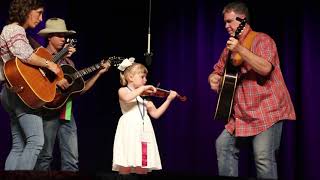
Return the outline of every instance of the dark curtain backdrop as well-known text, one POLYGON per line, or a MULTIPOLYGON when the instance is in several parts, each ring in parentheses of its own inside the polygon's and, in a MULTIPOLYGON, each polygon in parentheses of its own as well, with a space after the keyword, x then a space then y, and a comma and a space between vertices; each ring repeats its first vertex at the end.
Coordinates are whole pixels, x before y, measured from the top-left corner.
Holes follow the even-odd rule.
MULTIPOLYGON (((214 144, 216 139, 224 127, 224 123, 213 120, 217 96, 208 86, 207 78, 225 45, 228 36, 225 30, 221 10, 228 1, 191 0, 179 1, 152 1, 151 38, 152 63, 149 69, 148 79, 150 84, 156 85, 160 82, 160 87, 166 89, 174 89, 180 94, 188 97, 187 102, 174 101, 166 113, 159 119, 153 121, 163 166, 163 170, 158 173, 167 173, 193 175, 205 175, 212 176, 217 175, 217 164, 214 144)), ((320 90, 318 77, 319 57, 319 36, 320 24, 318 18, 319 8, 311 1, 301 1, 284 5, 270 1, 258 1, 248 0, 252 15, 251 19, 254 30, 268 33, 277 43, 283 74, 294 104, 297 116, 297 121, 286 122, 284 126, 279 161, 279 178, 284 179, 315 179, 320 178, 317 167, 320 161, 319 109, 317 105, 320 101, 320 90)), ((148 10, 149 0, 133 1, 77 1, 47 0, 44 20, 50 17, 60 17, 66 20, 68 28, 77 31, 77 52, 74 56, 78 70, 99 62, 103 58, 114 56, 135 57, 138 62, 145 63, 144 54, 147 48, 148 10)), ((100 78, 92 89, 86 94, 76 98, 74 108, 78 126, 79 142, 80 164, 81 171, 94 172, 111 172, 113 140, 118 118, 122 115, 119 107, 117 91, 119 87, 119 73, 116 68, 112 69, 100 78)), ((11 139, 8 115, 0 108, 1 125, 0 132, 0 169, 3 169, 6 157, 11 147, 11 139)), ((240 160, 240 175, 246 177, 256 175, 249 145, 242 150, 240 160)), ((0 5, 0 23, 1 27, 6 23, 9 0, 1 0, 0 5)), ((43 39, 35 34, 44 26, 44 21, 36 29, 28 32, 42 44, 43 39)), ((156 106, 161 103, 163 99, 154 99, 156 106)), ((56 159, 53 164, 57 168, 60 160, 56 159)), ((55 155, 59 155, 58 150, 55 155)))

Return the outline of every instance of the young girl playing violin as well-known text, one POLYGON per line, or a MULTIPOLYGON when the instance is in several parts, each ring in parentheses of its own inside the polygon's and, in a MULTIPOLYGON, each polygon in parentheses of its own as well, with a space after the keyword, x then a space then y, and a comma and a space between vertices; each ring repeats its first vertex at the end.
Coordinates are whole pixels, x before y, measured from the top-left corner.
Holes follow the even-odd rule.
POLYGON ((153 85, 146 85, 147 79, 146 79, 148 71, 145 66, 139 63, 134 63, 134 58, 126 59, 117 67, 120 71, 120 81, 122 86, 118 92, 120 105, 123 115, 120 117, 115 135, 113 151, 113 160, 112 169, 119 172, 119 174, 128 174, 132 173, 141 174, 147 174, 149 171, 162 169, 158 148, 152 124, 148 115, 156 119, 160 117, 166 110, 169 106, 171 102, 177 95, 176 91, 171 91, 162 105, 158 108, 150 101, 142 99, 140 96, 143 92, 156 92, 157 90, 153 85))

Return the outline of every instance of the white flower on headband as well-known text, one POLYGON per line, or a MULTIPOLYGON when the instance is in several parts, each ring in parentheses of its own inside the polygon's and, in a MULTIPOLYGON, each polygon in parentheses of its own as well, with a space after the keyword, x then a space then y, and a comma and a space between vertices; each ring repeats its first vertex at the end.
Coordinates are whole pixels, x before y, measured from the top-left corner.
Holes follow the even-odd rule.
POLYGON ((118 68, 120 71, 124 71, 127 67, 131 66, 134 62, 135 58, 131 57, 128 59, 129 58, 124 59, 118 67, 118 68))

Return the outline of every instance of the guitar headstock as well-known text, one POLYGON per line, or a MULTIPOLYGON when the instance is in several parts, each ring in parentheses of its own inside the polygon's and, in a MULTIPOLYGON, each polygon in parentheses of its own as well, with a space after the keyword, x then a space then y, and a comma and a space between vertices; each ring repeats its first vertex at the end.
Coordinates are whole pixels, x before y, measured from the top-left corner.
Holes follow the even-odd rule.
POLYGON ((71 39, 69 37, 66 41, 66 42, 68 45, 68 47, 75 47, 77 40, 75 39, 71 39))
POLYGON ((247 19, 246 18, 242 19, 238 17, 236 17, 236 20, 240 22, 240 23, 235 32, 234 38, 238 39, 239 37, 239 36, 243 30, 247 22, 247 19))
POLYGON ((110 61, 108 62, 112 65, 110 66, 116 66, 116 67, 120 65, 125 58, 126 57, 111 56, 113 57, 109 57, 106 61, 110 61))

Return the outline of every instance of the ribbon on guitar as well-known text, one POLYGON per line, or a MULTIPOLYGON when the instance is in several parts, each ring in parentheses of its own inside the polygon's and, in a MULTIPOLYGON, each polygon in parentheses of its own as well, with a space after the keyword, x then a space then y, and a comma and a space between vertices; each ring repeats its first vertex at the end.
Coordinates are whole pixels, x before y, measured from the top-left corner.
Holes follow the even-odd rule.
POLYGON ((148 159, 147 154, 147 142, 141 142, 142 148, 142 167, 144 167, 148 165, 148 164, 147 161, 148 163, 147 157, 148 159))
POLYGON ((71 120, 72 112, 72 101, 70 98, 63 107, 62 107, 60 115, 60 119, 65 121, 69 121, 71 120))

